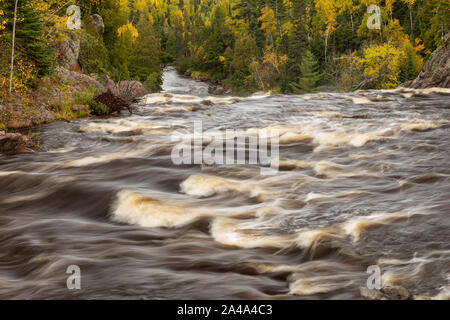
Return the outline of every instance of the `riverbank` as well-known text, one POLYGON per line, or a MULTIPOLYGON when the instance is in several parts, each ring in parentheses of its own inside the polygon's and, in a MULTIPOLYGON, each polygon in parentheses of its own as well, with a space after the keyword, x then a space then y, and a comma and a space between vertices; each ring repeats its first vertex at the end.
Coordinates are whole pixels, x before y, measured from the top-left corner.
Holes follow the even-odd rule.
POLYGON ((138 99, 149 93, 139 81, 123 81, 116 83, 107 76, 87 75, 60 67, 58 67, 52 76, 41 79, 34 90, 30 90, 26 95, 12 95, 0 105, 0 153, 13 154, 30 151, 39 151, 39 142, 34 135, 33 128, 56 121, 70 121, 81 118, 95 116, 118 116, 123 108, 132 113, 132 104, 138 99))
MULTIPOLYGON (((95 105, 91 103, 99 95, 109 92, 126 102, 131 104, 137 99, 148 94, 148 92, 140 82, 134 81, 123 81, 116 83, 107 76, 87 75, 73 71, 60 67, 58 67, 52 76, 40 80, 35 89, 24 95, 14 95, 10 97, 2 104, 0 104, 0 130, 11 131, 33 127, 59 120, 71 120, 96 114, 95 105)), ((114 110, 111 113, 118 111, 114 110)))

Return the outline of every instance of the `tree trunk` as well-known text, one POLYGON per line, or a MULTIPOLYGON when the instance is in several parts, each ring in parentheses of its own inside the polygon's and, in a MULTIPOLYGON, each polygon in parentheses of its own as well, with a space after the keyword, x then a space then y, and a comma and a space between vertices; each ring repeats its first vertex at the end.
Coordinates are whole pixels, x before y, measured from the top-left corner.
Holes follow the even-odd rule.
POLYGON ((14 65, 15 45, 15 38, 16 24, 17 16, 18 0, 15 1, 14 17, 13 26, 12 43, 11 62, 10 84, 9 89, 9 93, 11 96, 12 90, 12 86, 14 69, 14 65))
POLYGON ((350 15, 351 19, 352 33, 353 35, 354 33, 354 27, 353 14, 350 15))
POLYGON ((410 21, 410 25, 411 43, 414 44, 414 41, 413 26, 412 9, 412 5, 409 5, 410 21))

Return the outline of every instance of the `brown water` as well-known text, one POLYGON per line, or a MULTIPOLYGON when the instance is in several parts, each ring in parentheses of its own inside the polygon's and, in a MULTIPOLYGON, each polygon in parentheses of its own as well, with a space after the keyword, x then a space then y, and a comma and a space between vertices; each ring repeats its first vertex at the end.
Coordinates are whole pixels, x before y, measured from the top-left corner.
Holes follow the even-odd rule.
POLYGON ((396 91, 369 91, 346 94, 325 93, 305 96, 254 96, 249 98, 209 97, 204 84, 179 77, 172 68, 165 71, 164 93, 148 96, 132 116, 51 124, 41 128, 40 138, 45 152, 11 157, 0 156, 0 298, 51 299, 91 298, 187 299, 361 299, 360 288, 366 285, 368 266, 377 265, 383 270, 383 286, 403 285, 417 298, 450 298, 450 90, 396 91), (273 176, 261 176, 258 166, 173 166, 170 156, 174 144, 170 135, 192 134, 195 119, 203 121, 204 129, 232 130, 257 135, 264 127, 281 131, 281 171, 273 176), (82 290, 69 291, 66 287, 68 265, 79 265, 82 273, 82 290))

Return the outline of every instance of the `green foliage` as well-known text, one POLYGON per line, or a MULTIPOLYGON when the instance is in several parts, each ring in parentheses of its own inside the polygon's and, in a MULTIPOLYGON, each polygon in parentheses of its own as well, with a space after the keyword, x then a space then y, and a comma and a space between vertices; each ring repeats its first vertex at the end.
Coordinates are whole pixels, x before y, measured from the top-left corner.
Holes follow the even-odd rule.
POLYGON ((143 83, 147 90, 152 93, 157 92, 161 89, 162 81, 162 79, 161 72, 157 71, 158 72, 154 72, 148 75, 146 79, 143 83))
POLYGON ((111 74, 111 65, 108 50, 105 45, 102 38, 98 34, 97 29, 94 24, 92 19, 88 15, 85 19, 85 28, 78 32, 80 39, 80 52, 79 61, 82 68, 85 73, 90 74, 94 73, 97 74, 111 74))
POLYGON ((130 60, 130 64, 129 69, 131 77, 140 81, 145 85, 150 92, 155 92, 159 90, 162 82, 160 63, 160 49, 158 43, 159 43, 154 31, 153 27, 146 15, 146 14, 141 13, 140 19, 137 28, 139 35, 134 45, 132 56, 130 60))
MULTIPOLYGON (((55 61, 51 51, 49 47, 46 43, 44 32, 44 26, 41 15, 30 5, 32 4, 28 1, 22 1, 18 7, 16 29, 16 48, 17 56, 32 61, 36 67, 38 76, 42 77, 49 74, 53 69, 55 61)), ((15 1, 7 1, 5 4, 4 12, 11 17, 6 25, 6 29, 0 34, 0 38, 6 39, 7 42, 10 42, 13 28, 13 21, 15 1)))
POLYGON ((288 67, 285 75, 286 79, 284 85, 284 90, 289 92, 291 88, 286 87, 286 83, 294 83, 298 82, 301 75, 301 66, 305 52, 308 47, 308 39, 305 27, 305 0, 299 0, 294 2, 293 15, 293 30, 289 36, 288 49, 288 67))
POLYGON ((319 67, 316 59, 310 51, 306 51, 304 55, 301 63, 300 70, 301 75, 297 83, 291 83, 291 89, 293 93, 300 94, 308 93, 317 92, 318 83, 322 79, 319 71, 319 67))
POLYGON ((88 104, 90 112, 90 114, 97 116, 104 116, 109 114, 109 108, 105 105, 101 103, 94 100, 91 100, 88 104))
POLYGON ((78 105, 89 105, 90 102, 93 101, 96 90, 92 88, 88 90, 80 92, 75 92, 73 95, 73 104, 78 105))
POLYGON ((253 91, 256 87, 251 74, 250 66, 252 62, 252 58, 257 54, 257 45, 255 40, 249 35, 243 35, 237 40, 233 51, 232 60, 230 64, 231 79, 231 83, 233 88, 235 92, 240 93, 245 92, 249 92, 253 91))

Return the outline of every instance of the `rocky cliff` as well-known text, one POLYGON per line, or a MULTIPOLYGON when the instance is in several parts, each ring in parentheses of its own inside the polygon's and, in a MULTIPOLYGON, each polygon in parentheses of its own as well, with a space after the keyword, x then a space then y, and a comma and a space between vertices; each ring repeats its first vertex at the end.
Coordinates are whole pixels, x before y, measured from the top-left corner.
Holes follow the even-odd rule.
POLYGON ((408 88, 421 89, 427 88, 436 87, 450 88, 450 32, 444 38, 444 44, 433 52, 429 59, 426 63, 423 69, 415 80, 404 84, 403 86, 408 88))

